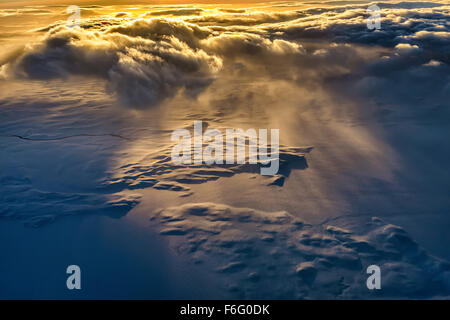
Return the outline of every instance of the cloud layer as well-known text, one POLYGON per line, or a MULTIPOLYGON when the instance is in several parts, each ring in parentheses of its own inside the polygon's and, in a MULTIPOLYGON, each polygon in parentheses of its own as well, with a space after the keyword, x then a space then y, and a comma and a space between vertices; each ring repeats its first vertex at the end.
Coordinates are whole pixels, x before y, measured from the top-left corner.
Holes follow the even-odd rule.
MULTIPOLYGON (((313 8, 283 12, 229 12, 203 15, 184 19, 189 22, 159 18, 132 20, 125 24, 119 19, 107 21, 103 18, 85 20, 81 28, 69 29, 57 25, 51 28, 41 41, 25 48, 22 52, 2 61, 2 74, 44 79, 74 75, 96 76, 106 80, 108 90, 117 94, 122 103, 140 107, 159 103, 167 97, 173 96, 182 88, 191 95, 195 95, 208 85, 223 69, 235 62, 243 62, 247 65, 260 65, 269 71, 269 77, 282 75, 292 80, 292 73, 285 70, 290 69, 303 75, 296 79, 307 82, 315 79, 322 82, 328 78, 358 75, 362 78, 386 76, 400 70, 406 72, 412 68, 422 68, 424 73, 442 73, 449 65, 450 34, 448 25, 449 7, 436 3, 379 3, 383 11, 382 29, 378 31, 369 31, 366 26, 366 5, 347 5, 339 7, 313 8), (377 54, 358 51, 358 46, 371 46, 377 54), (391 49, 381 53, 379 47, 391 49)), ((189 15, 202 13, 203 9, 187 8, 152 11, 147 15, 189 15)))
MULTIPOLYGON (((81 75, 98 77, 106 80, 108 90, 116 94, 122 103, 137 107, 156 104, 169 97, 174 96, 181 88, 192 97, 200 92, 217 77, 237 63, 243 63, 246 71, 254 72, 256 77, 261 77, 261 70, 265 70, 264 76, 285 78, 303 83, 323 83, 329 79, 347 77, 357 77, 362 87, 368 81, 382 87, 387 78, 401 71, 403 75, 412 72, 430 76, 443 75, 445 81, 438 87, 442 94, 448 93, 448 72, 450 44, 450 33, 448 23, 449 7, 439 3, 378 3, 382 10, 382 29, 374 31, 368 30, 366 26, 367 17, 366 4, 358 4, 277 12, 223 10, 220 14, 206 13, 197 8, 180 8, 148 12, 147 16, 160 15, 201 15, 194 17, 186 17, 184 21, 157 17, 148 19, 111 19, 103 17, 86 19, 80 28, 69 29, 57 24, 49 27, 43 39, 2 60, 1 72, 5 76, 22 76, 38 79, 44 79, 81 75)), ((402 84, 409 81, 402 78, 402 84)))

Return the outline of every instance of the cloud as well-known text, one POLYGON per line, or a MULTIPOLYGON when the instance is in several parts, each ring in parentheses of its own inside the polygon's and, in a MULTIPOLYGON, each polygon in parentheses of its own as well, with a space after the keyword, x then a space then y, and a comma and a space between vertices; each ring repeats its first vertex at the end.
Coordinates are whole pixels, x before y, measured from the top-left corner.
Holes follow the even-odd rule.
POLYGON ((206 50, 227 58, 251 57, 253 61, 263 58, 265 56, 280 56, 301 53, 302 49, 301 45, 280 39, 270 40, 254 34, 237 34, 225 33, 218 36, 209 37, 201 42, 202 47, 206 50))
POLYGON ((415 51, 420 50, 418 46, 417 45, 413 45, 406 43, 400 43, 395 46, 395 48, 398 52, 405 53, 412 53, 415 51))
POLYGON ((118 33, 100 33, 79 29, 68 29, 64 27, 57 27, 49 32, 42 43, 29 47, 19 56, 9 58, 8 69, 15 74, 37 79, 46 79, 76 75, 95 76, 106 80, 108 89, 117 94, 120 100, 125 104, 138 107, 158 103, 165 98, 173 95, 180 89, 195 91, 208 84, 213 74, 221 68, 221 60, 202 51, 192 49, 185 43, 174 37, 159 42, 139 37, 134 38, 118 33))
POLYGON ((287 54, 294 54, 301 51, 301 46, 281 39, 270 40, 254 34, 214 34, 211 30, 183 22, 159 18, 147 20, 138 20, 126 25, 109 27, 103 32, 88 31, 89 27, 70 29, 63 27, 52 28, 41 43, 28 47, 22 52, 4 59, 3 73, 18 76, 24 76, 36 79, 47 79, 80 75, 99 77, 107 81, 107 89, 117 94, 120 101, 125 104, 138 107, 156 104, 184 89, 189 95, 199 92, 213 80, 214 76, 222 67, 223 59, 244 56, 260 59, 287 54))
MULTIPOLYGON (((401 227, 387 223, 380 218, 364 219, 359 218, 358 223, 365 225, 364 232, 349 229, 350 223, 342 227, 342 221, 335 221, 336 225, 331 224, 311 225, 299 219, 300 214, 292 214, 286 211, 271 212, 207 202, 205 203, 189 203, 157 210, 152 214, 150 221, 160 235, 166 237, 170 246, 180 253, 187 255, 194 261, 208 261, 220 277, 226 276, 227 283, 238 284, 238 292, 245 298, 275 297, 282 299, 364 299, 373 297, 365 285, 367 278, 365 270, 375 261, 383 270, 383 283, 378 298, 393 298, 404 297, 431 298, 449 295, 450 289, 448 283, 449 264, 430 255, 413 240, 401 227), (267 265, 271 260, 276 264, 276 273, 267 265), (274 283, 278 286, 275 293, 273 289, 274 283)), ((357 218, 352 218, 354 224, 357 218)))
MULTIPOLYGON (((440 3, 418 2, 378 3, 382 10, 381 30, 367 30, 367 4, 352 3, 341 6, 302 9, 285 12, 233 11, 229 13, 179 19, 156 18, 134 20, 126 24, 117 20, 100 17, 83 21, 82 28, 69 30, 54 24, 42 30, 47 33, 43 41, 3 59, 2 73, 44 79, 74 75, 96 76, 106 80, 108 90, 116 94, 122 103, 135 106, 144 106, 156 104, 182 90, 192 97, 201 92, 217 78, 230 72, 240 76, 251 74, 255 78, 281 79, 294 82, 301 86, 330 86, 329 90, 337 90, 338 95, 345 93, 350 97, 367 94, 372 97, 375 91, 367 88, 369 83, 382 90, 387 90, 388 86, 396 87, 399 92, 408 92, 404 88, 416 85, 409 83, 419 75, 432 77, 439 76, 444 85, 435 85, 439 98, 447 89, 448 77, 445 73, 449 65, 450 37, 449 26, 445 22, 450 14, 450 8, 440 3), (350 87, 354 85, 362 89, 360 93, 351 93, 335 84, 339 79, 350 87), (394 83, 388 78, 394 76, 398 80, 394 83)), ((156 12, 175 15, 198 9, 175 8, 156 12)), ((402 94, 385 94, 386 102, 397 103, 402 94)), ((435 102, 434 98, 419 89, 425 95, 435 102)))
POLYGON ((187 21, 198 24, 205 25, 232 26, 240 25, 241 26, 252 26, 259 25, 267 23, 275 23, 287 21, 295 19, 304 16, 304 13, 297 11, 291 12, 265 12, 233 13, 223 14, 215 15, 217 14, 205 15, 198 17, 188 18, 187 21))
MULTIPOLYGON (((198 17, 135 19, 124 20, 103 16, 82 20, 81 28, 68 29, 56 23, 29 34, 36 37, 35 41, 12 52, 1 52, 0 73, 3 77, 35 79, 25 84, 43 82, 33 94, 25 90, 26 95, 7 93, 23 100, 9 105, 12 116, 16 107, 49 96, 58 102, 55 117, 46 117, 43 123, 55 125, 62 99, 85 99, 83 87, 63 82, 45 83, 50 79, 63 79, 75 76, 90 80, 87 84, 102 85, 123 105, 133 108, 146 108, 160 104, 184 120, 199 116, 208 120, 212 127, 244 124, 283 129, 283 139, 293 143, 317 144, 311 163, 311 172, 306 172, 307 187, 295 194, 307 204, 302 214, 345 211, 350 208, 352 213, 385 212, 438 212, 448 205, 448 149, 450 78, 450 7, 444 3, 378 3, 382 10, 381 30, 367 30, 367 3, 346 2, 343 6, 334 2, 331 7, 295 9, 286 12, 258 12, 250 8, 245 11, 216 14, 210 9, 198 17), (363 191, 355 202, 355 190, 363 191), (67 89, 59 96, 59 88, 67 89)), ((194 183, 220 178, 222 173, 180 171, 164 167, 166 158, 158 149, 154 158, 137 152, 147 148, 136 142, 137 147, 123 150, 119 155, 121 166, 128 161, 121 159, 129 156, 131 165, 111 170, 120 173, 110 188, 148 188, 175 190, 185 186, 187 181, 194 183), (163 166, 158 169, 148 165, 149 161, 163 166), (185 182, 177 184, 175 178, 185 182)), ((77 125, 92 116, 86 110, 69 104, 72 109, 82 113, 85 117, 74 120, 77 125)), ((113 114, 109 98, 100 104, 113 114)), ((151 125, 157 127, 161 120, 157 117, 151 125)), ((20 167, 13 160, 11 168, 20 167)), ((295 183, 295 176, 286 186, 295 183)), ((131 114, 123 111, 124 118, 131 114)), ((184 214, 183 208, 176 212, 184 214)))
POLYGON ((180 16, 197 15, 201 14, 204 10, 199 8, 181 8, 177 9, 173 9, 157 11, 147 12, 143 17, 160 16, 168 15, 175 16, 180 16))
POLYGON ((24 8, 22 9, 1 9, 0 12, 0 17, 18 16, 21 15, 47 15, 52 14, 52 11, 44 9, 38 8, 24 8))
POLYGON ((185 43, 190 47, 194 48, 198 48, 198 41, 206 38, 212 34, 212 31, 208 28, 204 27, 200 27, 194 24, 188 23, 181 21, 162 18, 154 18, 150 19, 143 19, 137 20, 125 25, 113 26, 104 32, 109 34, 118 33, 129 36, 134 38, 139 37, 156 41, 164 41, 171 38, 175 38, 185 43))
POLYGON ((247 11, 244 9, 219 9, 220 12, 229 13, 244 13, 247 11))
POLYGON ((114 16, 114 17, 119 18, 128 17, 129 15, 129 13, 125 12, 118 12, 120 13, 116 13, 114 16))

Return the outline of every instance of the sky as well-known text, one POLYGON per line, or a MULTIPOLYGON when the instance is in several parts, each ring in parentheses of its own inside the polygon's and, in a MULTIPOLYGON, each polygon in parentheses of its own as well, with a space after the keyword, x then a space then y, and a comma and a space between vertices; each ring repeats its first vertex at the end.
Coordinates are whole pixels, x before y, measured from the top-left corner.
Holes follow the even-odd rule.
MULTIPOLYGON (((252 0, 247 0, 243 1, 239 0, 230 0, 226 1, 220 0, 201 0, 203 1, 195 0, 180 1, 178 0, 167 0, 145 1, 139 1, 113 0, 109 1, 99 0, 79 0, 76 4, 83 5, 95 4, 106 5, 116 5, 139 4, 225 4, 223 3, 232 4, 241 4, 262 3, 270 1, 252 0)), ((72 4, 72 2, 67 0, 35 0, 31 1, 13 0, 1 0, 0 5, 9 6, 39 5, 62 4, 72 4)))

